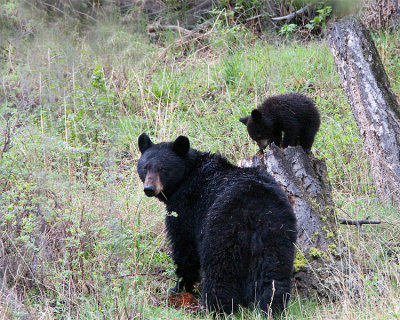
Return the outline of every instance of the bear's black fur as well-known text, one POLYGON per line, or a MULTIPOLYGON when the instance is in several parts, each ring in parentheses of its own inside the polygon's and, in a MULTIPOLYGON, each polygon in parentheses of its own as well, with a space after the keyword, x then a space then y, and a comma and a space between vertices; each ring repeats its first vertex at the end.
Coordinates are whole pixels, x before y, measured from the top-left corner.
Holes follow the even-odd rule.
POLYGON ((273 142, 278 146, 284 148, 291 146, 301 145, 305 151, 310 152, 316 134, 320 125, 320 114, 314 103, 310 98, 298 93, 291 93, 267 98, 262 105, 252 111, 250 116, 238 119, 246 125, 250 137, 257 142, 258 146, 262 150, 273 142), (282 142, 282 130, 285 134, 282 142))
POLYGON ((220 155, 205 153, 190 148, 189 139, 183 136, 178 137, 174 142, 153 143, 144 132, 138 137, 139 147, 142 154, 137 165, 139 175, 144 184, 144 192, 149 196, 154 196, 164 203, 169 214, 166 218, 167 233, 172 246, 172 255, 177 266, 176 273, 179 278, 175 291, 185 290, 191 292, 195 283, 202 279, 202 305, 210 310, 229 313, 236 311, 239 304, 243 306, 258 306, 267 313, 272 303, 272 310, 282 310, 289 296, 295 251, 296 233, 296 218, 285 194, 273 178, 262 170, 254 168, 240 168, 233 165, 220 155))

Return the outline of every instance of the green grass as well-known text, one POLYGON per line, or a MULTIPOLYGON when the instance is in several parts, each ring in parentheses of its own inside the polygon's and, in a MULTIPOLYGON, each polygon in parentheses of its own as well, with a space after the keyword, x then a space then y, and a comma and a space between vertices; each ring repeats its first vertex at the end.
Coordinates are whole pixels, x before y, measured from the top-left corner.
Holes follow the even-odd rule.
MULTIPOLYGON (((339 227, 341 237, 360 277, 361 294, 355 297, 350 289, 344 287, 337 301, 321 301, 294 296, 281 319, 399 319, 399 244, 400 219, 395 209, 381 206, 376 198, 366 155, 362 149, 362 143, 333 63, 333 59, 325 42, 291 42, 280 39, 260 40, 242 28, 228 28, 218 25, 202 39, 173 48, 161 60, 156 57, 165 48, 149 42, 142 18, 134 14, 123 22, 113 17, 103 17, 99 24, 83 26, 67 19, 45 20, 41 14, 27 10, 19 12, 12 9, 2 12, 2 25, 8 41, 0 41, 0 126, 5 129, 7 121, 14 129, 11 148, 0 157, 0 231, 1 249, 7 256, 7 285, 18 293, 17 299, 1 299, 0 318, 16 318, 28 312, 38 318, 59 319, 69 318, 90 319, 132 318, 147 319, 208 319, 210 315, 186 312, 167 307, 167 290, 174 285, 174 266, 168 254, 168 246, 163 229, 164 207, 154 199, 145 198, 135 167, 139 154, 136 141, 139 134, 146 131, 156 142, 175 139, 179 134, 188 135, 193 147, 199 150, 224 153, 233 163, 256 152, 257 148, 238 119, 248 113, 268 95, 299 91, 315 99, 322 115, 322 124, 313 148, 315 156, 326 159, 338 216, 343 217, 381 219, 385 224, 364 227, 364 239, 351 227, 339 227)), ((397 47, 393 44, 398 35, 385 32, 374 35, 394 89, 399 94, 397 47)), ((244 309, 234 319, 259 319, 261 315, 244 309)), ((163 39, 165 46, 173 40, 169 32, 163 39)))

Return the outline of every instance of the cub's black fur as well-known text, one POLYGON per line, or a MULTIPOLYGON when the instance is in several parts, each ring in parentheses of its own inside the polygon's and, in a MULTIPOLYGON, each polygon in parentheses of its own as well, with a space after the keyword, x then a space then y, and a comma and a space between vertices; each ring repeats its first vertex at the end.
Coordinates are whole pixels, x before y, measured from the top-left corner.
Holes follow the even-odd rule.
POLYGON ((144 184, 144 192, 149 196, 154 196, 164 203, 169 214, 166 218, 167 233, 172 246, 172 256, 177 266, 176 273, 179 279, 175 291, 185 290, 191 292, 195 283, 201 280, 203 306, 213 311, 231 313, 237 310, 239 304, 246 307, 257 306, 266 313, 272 306, 272 310, 281 310, 289 297, 295 252, 296 230, 296 218, 285 194, 273 178, 264 171, 254 168, 240 168, 231 164, 222 156, 198 151, 190 148, 189 139, 183 136, 178 137, 174 142, 153 143, 144 132, 139 138, 139 148, 142 154, 137 166, 138 173, 144 184))
POLYGON ((251 138, 256 141, 261 151, 273 142, 278 146, 285 148, 289 146, 301 145, 308 153, 310 151, 316 134, 320 125, 320 114, 314 103, 310 98, 298 93, 291 93, 267 98, 262 105, 252 111, 250 116, 238 119, 245 125, 251 138), (282 132, 284 132, 283 142, 282 140, 282 132))

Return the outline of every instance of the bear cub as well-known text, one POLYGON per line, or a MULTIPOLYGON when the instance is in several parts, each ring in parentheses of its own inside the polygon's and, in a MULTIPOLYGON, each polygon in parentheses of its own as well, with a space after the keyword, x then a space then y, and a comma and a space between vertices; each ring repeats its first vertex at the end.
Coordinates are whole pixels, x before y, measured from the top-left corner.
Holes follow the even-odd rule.
POLYGON ((192 292, 195 283, 201 280, 202 305, 210 311, 230 314, 236 311, 239 305, 246 307, 258 307, 265 312, 282 310, 289 297, 295 252, 295 244, 297 236, 295 215, 286 195, 274 179, 266 172, 257 168, 239 168, 220 155, 201 152, 191 148, 188 137, 180 136, 174 141, 154 144, 144 132, 137 138, 141 156, 137 165, 138 174, 144 185, 144 193, 150 197, 155 197, 167 205, 166 228, 171 247, 172 257, 177 267, 176 274, 179 279, 174 290, 192 292))
POLYGON ((290 93, 288 94, 274 96, 267 98, 262 105, 252 111, 250 116, 238 119, 239 121, 246 125, 249 134, 252 139, 256 141, 261 151, 273 142, 278 146, 284 148, 291 146, 301 145, 305 151, 309 153, 320 125, 320 114, 314 103, 310 98, 298 93, 290 93), (282 131, 284 136, 282 141, 282 131))

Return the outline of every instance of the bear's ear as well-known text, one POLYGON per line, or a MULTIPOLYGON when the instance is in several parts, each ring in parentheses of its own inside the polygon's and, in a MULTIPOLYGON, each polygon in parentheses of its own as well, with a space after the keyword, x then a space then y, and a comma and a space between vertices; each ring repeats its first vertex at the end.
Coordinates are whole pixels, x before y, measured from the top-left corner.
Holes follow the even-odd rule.
POLYGON ((179 136, 173 143, 172 150, 180 156, 182 156, 186 155, 190 148, 190 143, 188 138, 184 136, 179 136))
POLYGON ((245 125, 247 125, 247 124, 249 117, 250 116, 245 116, 247 117, 240 118, 239 121, 245 125))
POLYGON ((253 120, 253 121, 257 122, 261 121, 262 117, 262 115, 260 111, 256 109, 255 109, 251 112, 251 116, 253 120))
POLYGON ((153 142, 150 139, 146 133, 142 133, 139 137, 138 139, 138 143, 139 149, 142 154, 149 148, 152 146, 153 146, 153 142))

